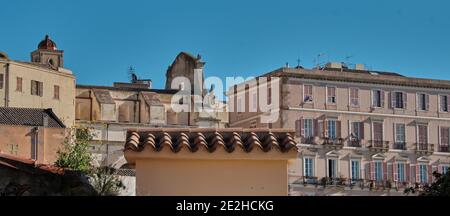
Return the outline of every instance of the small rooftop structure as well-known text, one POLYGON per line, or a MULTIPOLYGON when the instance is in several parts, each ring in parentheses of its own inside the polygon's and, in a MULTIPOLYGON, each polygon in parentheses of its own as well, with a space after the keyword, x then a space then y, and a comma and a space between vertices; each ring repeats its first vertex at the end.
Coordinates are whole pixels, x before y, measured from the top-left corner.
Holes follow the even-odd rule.
POLYGON ((128 130, 124 151, 125 158, 130 165, 136 167, 136 173, 137 195, 288 195, 288 177, 287 168, 289 161, 297 157, 297 149, 293 136, 293 130, 277 129, 253 129, 231 128, 222 129, 204 128, 195 128, 191 129, 181 128, 157 128, 141 130, 133 129, 128 130))

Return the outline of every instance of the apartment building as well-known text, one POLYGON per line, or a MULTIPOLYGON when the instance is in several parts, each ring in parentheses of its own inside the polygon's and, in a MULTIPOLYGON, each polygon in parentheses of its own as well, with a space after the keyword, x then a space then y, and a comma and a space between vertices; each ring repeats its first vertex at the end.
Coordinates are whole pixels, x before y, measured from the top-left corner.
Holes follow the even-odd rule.
POLYGON ((312 69, 305 69, 299 66, 295 68, 285 67, 263 75, 263 77, 280 77, 279 85, 280 93, 278 99, 268 94, 268 100, 278 100, 273 110, 279 112, 278 120, 271 123, 260 123, 261 116, 268 114, 260 111, 249 112, 251 104, 255 104, 260 97, 252 97, 252 85, 258 82, 246 82, 229 91, 231 106, 235 107, 236 112, 230 112, 230 127, 249 127, 294 128, 299 149, 298 158, 290 168, 291 183, 333 185, 340 184, 349 186, 364 185, 376 188, 381 187, 398 189, 414 183, 427 184, 433 180, 432 172, 446 172, 450 165, 449 133, 450 127, 450 81, 406 77, 396 73, 365 70, 362 64, 351 69, 340 63, 329 63, 324 66, 312 69), (237 106, 245 103, 245 111, 237 106))

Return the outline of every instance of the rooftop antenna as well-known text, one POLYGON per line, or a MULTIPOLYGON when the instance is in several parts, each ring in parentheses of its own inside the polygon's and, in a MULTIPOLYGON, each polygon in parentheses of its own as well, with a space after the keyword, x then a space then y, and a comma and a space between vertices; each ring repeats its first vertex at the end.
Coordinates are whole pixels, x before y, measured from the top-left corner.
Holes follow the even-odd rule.
POLYGON ((136 74, 135 72, 135 68, 131 65, 128 70, 128 73, 130 77, 132 83, 135 83, 137 80, 138 79, 136 74))
POLYGON ((321 57, 327 55, 323 53, 321 53, 317 55, 316 62, 315 62, 318 69, 320 69, 320 63, 321 65, 320 59, 321 57))

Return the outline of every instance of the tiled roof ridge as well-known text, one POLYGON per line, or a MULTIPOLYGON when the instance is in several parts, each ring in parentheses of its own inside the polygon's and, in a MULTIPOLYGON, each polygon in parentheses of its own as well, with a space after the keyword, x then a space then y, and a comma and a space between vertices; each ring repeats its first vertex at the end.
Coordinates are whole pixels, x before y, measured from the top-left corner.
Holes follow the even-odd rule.
POLYGON ((283 153, 288 152, 297 148, 293 135, 293 130, 287 129, 253 129, 233 128, 219 129, 197 128, 192 129, 180 128, 154 128, 141 130, 131 129, 127 131, 127 139, 125 144, 124 151, 131 151, 140 152, 149 147, 156 152, 160 152, 163 148, 168 148, 175 153, 179 152, 183 149, 193 152, 197 152, 201 147, 211 153, 215 152, 218 148, 222 148, 229 153, 235 152, 236 148, 240 148, 246 152, 251 152, 256 148, 260 148, 264 153, 276 149, 283 153))

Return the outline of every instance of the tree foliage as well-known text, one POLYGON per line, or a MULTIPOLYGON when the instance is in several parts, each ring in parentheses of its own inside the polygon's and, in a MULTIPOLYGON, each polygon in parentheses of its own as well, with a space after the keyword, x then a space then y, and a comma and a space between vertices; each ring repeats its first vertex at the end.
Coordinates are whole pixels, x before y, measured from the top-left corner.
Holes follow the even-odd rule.
POLYGON ((434 171, 433 175, 435 179, 435 181, 429 185, 421 185, 417 184, 413 187, 406 188, 404 192, 407 194, 417 194, 420 196, 450 196, 450 172, 445 173, 447 174, 442 174, 434 171))
POLYGON ((64 142, 63 149, 58 151, 58 158, 55 164, 60 167, 67 168, 85 173, 88 173, 91 169, 91 163, 93 159, 91 154, 89 151, 89 144, 92 140, 93 134, 89 128, 81 127, 73 127, 70 131, 64 142))
POLYGON ((115 174, 115 169, 114 169, 110 167, 100 167, 95 169, 95 172, 93 172, 91 181, 94 188, 99 196, 115 196, 119 195, 120 190, 124 188, 124 186, 122 182, 115 174))

